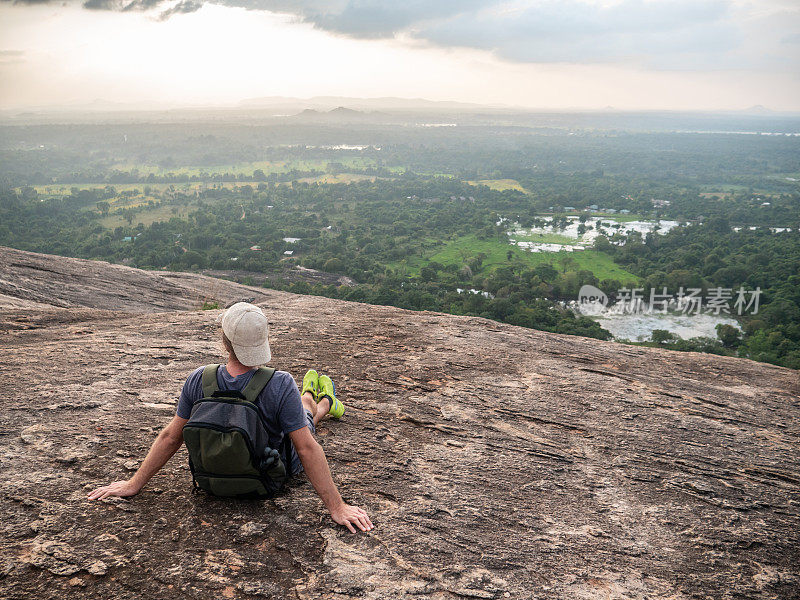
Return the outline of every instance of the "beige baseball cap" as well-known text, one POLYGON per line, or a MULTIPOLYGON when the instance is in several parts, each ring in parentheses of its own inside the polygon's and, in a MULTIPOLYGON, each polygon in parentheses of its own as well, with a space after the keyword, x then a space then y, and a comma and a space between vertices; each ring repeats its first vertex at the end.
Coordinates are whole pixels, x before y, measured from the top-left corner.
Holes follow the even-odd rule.
POLYGON ((237 359, 244 365, 253 367, 268 363, 272 357, 268 341, 269 332, 267 318, 259 307, 246 302, 238 302, 226 310, 222 318, 222 329, 225 335, 230 341, 237 359))

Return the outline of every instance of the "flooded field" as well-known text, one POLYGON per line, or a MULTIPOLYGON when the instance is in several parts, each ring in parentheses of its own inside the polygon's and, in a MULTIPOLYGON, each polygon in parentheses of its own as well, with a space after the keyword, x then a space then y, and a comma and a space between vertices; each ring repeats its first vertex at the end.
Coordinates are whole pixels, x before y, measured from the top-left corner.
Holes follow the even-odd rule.
POLYGON ((678 336, 682 339, 688 339, 702 337, 717 338, 716 328, 717 324, 728 324, 739 328, 738 323, 735 319, 711 315, 652 314, 631 315, 619 315, 599 316, 594 319, 618 340, 641 341, 649 340, 654 330, 665 330, 678 336))
POLYGON ((578 314, 591 317, 612 334, 616 340, 640 341, 649 341, 654 330, 666 330, 685 340, 702 337, 717 338, 716 326, 720 324, 727 324, 741 329, 737 320, 728 315, 700 314, 690 314, 674 311, 664 313, 657 311, 651 313, 644 310, 642 312, 628 313, 616 310, 614 305, 607 308, 597 304, 585 304, 577 302, 571 302, 567 305, 578 314))
POLYGON ((579 251, 592 246, 597 237, 601 235, 610 238, 616 234, 625 235, 635 232, 645 235, 651 231, 662 235, 680 224, 676 221, 666 220, 618 220, 614 217, 589 217, 582 222, 578 216, 569 216, 559 220, 553 219, 545 224, 523 229, 516 222, 508 233, 510 243, 531 252, 542 252, 579 251))

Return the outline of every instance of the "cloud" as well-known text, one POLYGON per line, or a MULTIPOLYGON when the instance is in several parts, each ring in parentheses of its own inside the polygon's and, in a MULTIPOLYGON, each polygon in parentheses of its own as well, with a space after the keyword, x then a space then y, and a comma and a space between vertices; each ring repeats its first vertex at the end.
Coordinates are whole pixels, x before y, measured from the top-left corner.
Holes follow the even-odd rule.
POLYGON ((125 12, 132 11, 144 11, 152 9, 164 3, 163 0, 85 0, 82 5, 85 8, 91 10, 108 10, 125 12))
POLYGON ((705 63, 719 61, 725 54, 738 46, 741 35, 736 24, 730 21, 730 3, 725 0, 674 0, 670 2, 646 2, 642 0, 625 0, 609 6, 594 5, 574 0, 541 2, 515 7, 505 10, 487 10, 461 15, 421 27, 413 34, 419 38, 443 46, 458 46, 489 50, 511 61, 544 63, 553 62, 631 62, 666 68, 695 66, 700 56, 705 63))
POLYGON ((717 69, 736 68, 741 60, 734 52, 741 46, 744 35, 738 17, 736 0, 617 0, 600 2, 596 0, 385 0, 299 0, 206 0, 251 9, 287 13, 322 30, 357 38, 389 38, 401 34, 424 43, 447 48, 458 47, 489 51, 506 60, 524 63, 623 63, 662 69, 717 69))
POLYGON ((173 6, 161 12, 159 16, 159 20, 166 20, 176 14, 185 14, 195 12, 203 6, 202 2, 197 2, 193 0, 182 0, 173 6))
POLYGON ((135 11, 143 12, 158 9, 161 11, 158 15, 159 20, 164 21, 177 14, 185 14, 194 12, 203 7, 204 0, 180 0, 172 5, 164 0, 84 0, 82 3, 83 8, 90 10, 102 10, 126 12, 135 11))
POLYGON ((334 0, 330 1, 312 0, 298 2, 283 0, 214 0, 226 5, 290 14, 321 29, 358 38, 366 38, 370 39, 391 37, 400 32, 431 22, 481 10, 485 6, 498 4, 497 0, 401 0, 397 1, 377 0, 334 0))
MULTIPOLYGON (((763 67, 769 62, 797 67, 796 57, 786 55, 786 48, 794 44, 800 31, 800 8, 791 0, 763 0, 758 4, 745 0, 79 0, 86 9, 122 11, 157 11, 160 20, 199 10, 206 3, 284 14, 333 34, 362 39, 389 39, 401 35, 419 42, 447 48, 457 47, 489 51, 508 61, 524 63, 616 63, 662 69, 707 70, 763 67), (770 40, 784 40, 783 51, 770 46, 770 40)), ((40 3, 48 0, 0 0, 4 2, 40 3)))

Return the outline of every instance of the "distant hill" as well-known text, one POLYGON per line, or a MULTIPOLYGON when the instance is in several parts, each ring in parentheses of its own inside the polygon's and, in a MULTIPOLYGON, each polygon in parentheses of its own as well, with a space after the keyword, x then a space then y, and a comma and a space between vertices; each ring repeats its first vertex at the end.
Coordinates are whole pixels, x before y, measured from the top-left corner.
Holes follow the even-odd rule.
POLYGON ((328 114, 335 116, 354 116, 364 114, 363 111, 359 111, 348 108, 340 106, 328 112, 328 114))
POLYGON ((742 112, 749 114, 772 115, 776 112, 762 105, 754 105, 742 112))
POLYGON ((378 98, 366 98, 327 96, 319 96, 306 99, 281 97, 267 97, 244 100, 239 105, 243 108, 271 108, 277 111, 312 109, 320 111, 328 111, 341 107, 346 107, 353 110, 370 111, 397 111, 466 110, 470 111, 485 110, 492 108, 484 105, 451 101, 434 101, 418 98, 414 99, 390 97, 378 98))
POLYGON ((303 110, 292 117, 305 120, 308 119, 316 121, 371 121, 380 120, 391 117, 385 113, 376 111, 371 111, 367 112, 353 109, 346 107, 340 106, 333 109, 325 111, 308 108, 303 110))

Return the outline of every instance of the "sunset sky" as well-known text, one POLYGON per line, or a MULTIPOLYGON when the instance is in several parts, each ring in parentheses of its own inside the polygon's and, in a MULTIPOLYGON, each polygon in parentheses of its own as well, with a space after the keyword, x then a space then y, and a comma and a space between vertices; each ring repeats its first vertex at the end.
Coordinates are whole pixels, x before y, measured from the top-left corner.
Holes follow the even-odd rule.
POLYGON ((305 97, 322 95, 419 97, 548 109, 591 109, 611 106, 621 109, 744 109, 757 104, 782 111, 800 111, 800 3, 795 0, 621 0, 617 1, 367 0, 300 1, 276 0, 109 0, 0 2, 0 108, 9 109, 87 104, 99 100, 139 107, 233 105, 244 99, 265 96, 305 97))

